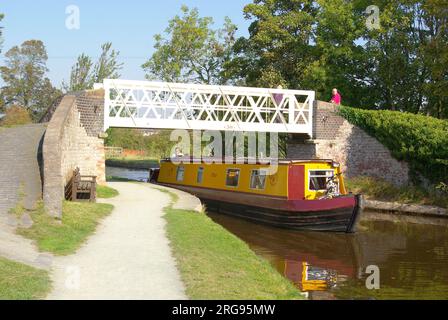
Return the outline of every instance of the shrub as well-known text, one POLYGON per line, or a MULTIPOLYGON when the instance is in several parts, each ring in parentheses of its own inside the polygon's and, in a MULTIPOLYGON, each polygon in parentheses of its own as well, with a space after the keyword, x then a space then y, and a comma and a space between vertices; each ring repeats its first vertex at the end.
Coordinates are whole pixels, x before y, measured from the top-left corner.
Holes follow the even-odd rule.
POLYGON ((32 121, 31 117, 29 113, 26 109, 26 108, 18 106, 12 106, 8 108, 7 107, 5 117, 1 120, 0 124, 4 126, 11 126, 27 124, 31 123, 32 121))
POLYGON ((448 207, 448 197, 442 194, 435 189, 430 190, 426 190, 421 187, 415 186, 407 186, 397 187, 384 180, 376 178, 364 176, 359 176, 357 177, 345 180, 347 189, 351 192, 362 194, 369 199, 372 199, 384 201, 391 201, 403 203, 409 203, 429 205, 434 205, 446 208, 448 207))
POLYGON ((394 111, 380 110, 365 110, 347 107, 341 107, 339 113, 351 123, 362 128, 370 135, 375 138, 388 148, 396 159, 408 162, 414 178, 421 174, 431 182, 435 184, 442 182, 448 182, 448 121, 426 116, 394 111))

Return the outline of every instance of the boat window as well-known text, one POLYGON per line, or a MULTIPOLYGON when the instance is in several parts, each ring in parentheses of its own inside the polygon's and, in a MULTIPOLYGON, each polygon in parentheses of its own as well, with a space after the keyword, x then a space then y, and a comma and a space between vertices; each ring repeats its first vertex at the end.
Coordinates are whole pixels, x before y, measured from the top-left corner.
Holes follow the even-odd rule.
POLYGON ((185 168, 182 166, 178 166, 177 171, 176 177, 176 181, 181 182, 184 180, 184 176, 185 168))
POLYGON ((237 187, 239 182, 240 170, 238 169, 229 169, 227 170, 226 181, 226 186, 233 187, 237 187))
POLYGON ((265 188, 267 172, 266 170, 260 170, 256 169, 258 170, 252 170, 251 175, 250 183, 250 187, 251 189, 255 189, 264 190, 265 188))
POLYGON ((327 179, 333 176, 335 171, 331 170, 312 170, 310 171, 309 172, 309 190, 314 191, 321 191, 326 190, 326 187, 327 179))
POLYGON ((203 180, 204 167, 203 169, 203 167, 199 167, 198 169, 197 178, 197 182, 198 184, 202 184, 203 180))

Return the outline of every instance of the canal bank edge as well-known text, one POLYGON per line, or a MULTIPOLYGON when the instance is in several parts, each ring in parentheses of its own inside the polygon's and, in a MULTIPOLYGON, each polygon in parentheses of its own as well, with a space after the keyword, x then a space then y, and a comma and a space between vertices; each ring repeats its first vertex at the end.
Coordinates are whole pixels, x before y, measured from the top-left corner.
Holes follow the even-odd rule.
POLYGON ((439 217, 448 218, 448 210, 440 207, 424 205, 409 204, 405 204, 396 202, 388 202, 373 200, 363 199, 363 208, 366 209, 381 212, 400 214, 413 215, 417 215, 429 217, 439 217))
POLYGON ((269 262, 258 256, 252 251, 246 243, 218 224, 212 221, 205 213, 199 199, 187 193, 173 189, 156 185, 155 188, 170 195, 172 199, 171 205, 165 208, 166 229, 172 251, 177 263, 177 267, 181 274, 188 298, 192 299, 257 300, 288 299, 305 299, 306 295, 297 288, 274 269, 269 262))
MULTIPOLYGON (((195 211, 199 213, 203 213, 205 209, 202 204, 199 198, 189 193, 179 190, 170 188, 160 185, 155 185, 156 190, 157 189, 164 192, 168 192, 173 200, 171 204, 171 208, 178 210, 195 211)), ((154 186, 150 184, 148 185, 154 186)))

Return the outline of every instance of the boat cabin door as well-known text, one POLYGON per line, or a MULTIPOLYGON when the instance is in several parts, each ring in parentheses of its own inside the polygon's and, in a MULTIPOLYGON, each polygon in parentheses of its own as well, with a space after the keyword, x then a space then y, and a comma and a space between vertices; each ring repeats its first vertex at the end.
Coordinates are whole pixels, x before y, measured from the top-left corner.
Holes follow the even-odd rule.
POLYGON ((288 200, 303 200, 305 197, 305 169, 304 165, 289 165, 288 172, 288 200))

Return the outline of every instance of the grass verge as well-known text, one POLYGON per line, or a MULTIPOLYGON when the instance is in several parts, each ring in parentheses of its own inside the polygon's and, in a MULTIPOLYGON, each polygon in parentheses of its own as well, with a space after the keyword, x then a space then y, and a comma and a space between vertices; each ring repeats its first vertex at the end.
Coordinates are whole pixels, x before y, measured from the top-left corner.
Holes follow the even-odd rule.
POLYGON ((0 257, 0 300, 22 300, 41 299, 45 297, 51 288, 51 283, 49 275, 47 271, 38 269, 19 263, 8 260, 0 257))
POLYGON ((97 197, 100 198, 106 199, 113 198, 119 195, 119 193, 116 189, 106 186, 98 185, 97 188, 97 197))
POLYGON ((422 188, 410 186, 397 187, 383 180, 370 177, 363 176, 350 179, 345 179, 346 186, 349 192, 364 194, 367 199, 412 204, 431 205, 448 208, 448 197, 429 192, 422 188))
POLYGON ((288 280, 284 278, 264 260, 251 251, 248 245, 203 214, 193 211, 179 210, 169 207, 165 208, 168 237, 184 283, 186 287, 187 296, 192 299, 206 299, 211 300, 220 299, 231 300, 248 299, 252 300, 259 299, 302 299, 303 297, 297 289, 288 280))
POLYGON ((56 255, 68 255, 74 253, 81 245, 95 230, 100 220, 112 212, 114 206, 107 204, 68 202, 64 202, 63 209, 62 221, 56 219, 46 214, 42 203, 39 204, 36 210, 30 213, 30 215, 33 221, 33 225, 29 228, 18 228, 17 233, 25 237, 36 241, 39 250, 43 251, 50 252, 56 255))

